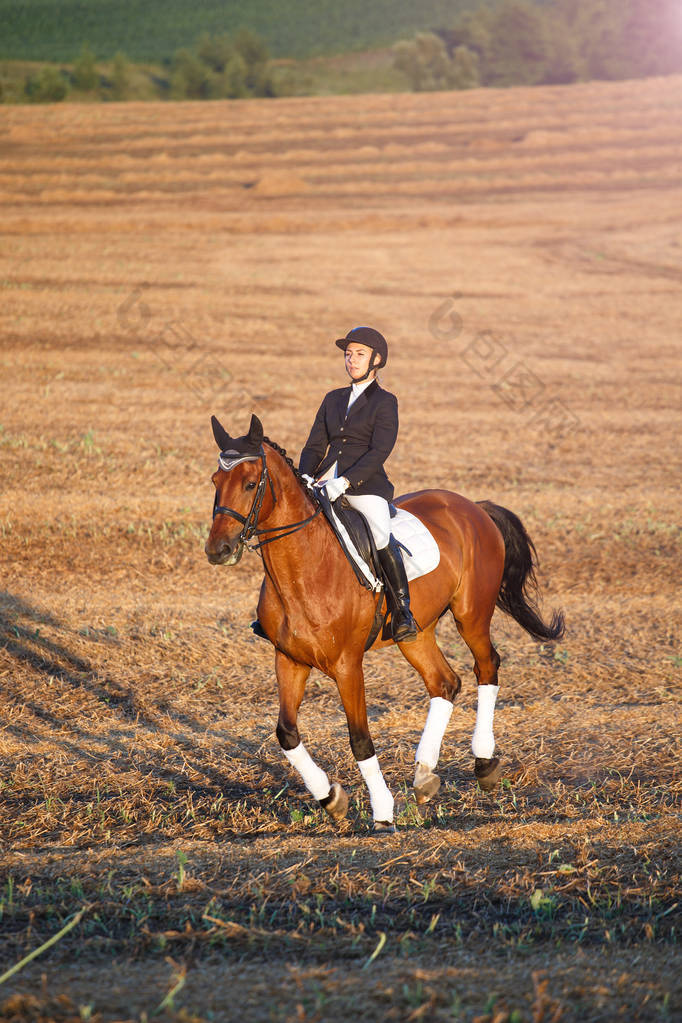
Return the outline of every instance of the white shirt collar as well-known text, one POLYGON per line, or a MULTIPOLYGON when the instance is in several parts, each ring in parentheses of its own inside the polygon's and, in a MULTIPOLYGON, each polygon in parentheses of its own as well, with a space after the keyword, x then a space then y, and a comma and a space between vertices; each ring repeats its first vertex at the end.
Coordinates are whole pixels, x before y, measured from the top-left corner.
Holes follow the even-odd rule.
POLYGON ((357 398, 370 384, 375 381, 372 379, 368 379, 359 383, 353 382, 351 387, 353 398, 357 398))

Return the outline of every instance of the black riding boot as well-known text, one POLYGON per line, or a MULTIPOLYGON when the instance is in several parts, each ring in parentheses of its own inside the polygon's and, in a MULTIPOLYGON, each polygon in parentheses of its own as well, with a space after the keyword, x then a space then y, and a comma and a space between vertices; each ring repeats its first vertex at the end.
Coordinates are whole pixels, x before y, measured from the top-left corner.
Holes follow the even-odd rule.
POLYGON ((391 613, 392 632, 393 640, 401 642, 408 641, 416 638, 417 634, 416 623, 410 610, 409 588, 400 549, 392 534, 388 546, 378 551, 379 559, 387 581, 386 594, 391 613))

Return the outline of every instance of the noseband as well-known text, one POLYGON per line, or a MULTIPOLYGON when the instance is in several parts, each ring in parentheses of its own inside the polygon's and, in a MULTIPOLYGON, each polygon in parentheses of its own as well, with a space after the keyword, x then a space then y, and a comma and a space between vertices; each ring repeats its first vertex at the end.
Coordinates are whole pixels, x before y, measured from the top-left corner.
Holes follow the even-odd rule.
POLYGON ((273 508, 278 503, 266 462, 265 452, 262 446, 258 455, 244 456, 236 452, 221 452, 218 466, 228 472, 237 465, 245 461, 254 461, 259 457, 261 461, 261 470, 255 496, 249 514, 245 516, 231 508, 218 504, 218 492, 216 488, 212 519, 221 514, 229 515, 242 523, 242 529, 237 539, 237 544, 245 544, 249 550, 257 551, 266 544, 290 534, 303 527, 320 513, 322 507, 319 503, 314 513, 303 520, 281 526, 258 528, 258 522, 266 487, 269 485, 273 500, 273 508), (282 530, 288 531, 253 544, 249 546, 248 541, 255 535, 261 535, 282 530))

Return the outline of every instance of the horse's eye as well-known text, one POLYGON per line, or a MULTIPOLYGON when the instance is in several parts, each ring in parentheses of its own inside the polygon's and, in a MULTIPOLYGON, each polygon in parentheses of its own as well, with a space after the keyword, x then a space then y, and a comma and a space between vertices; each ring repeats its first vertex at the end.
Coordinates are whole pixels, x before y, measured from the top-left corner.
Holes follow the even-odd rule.
POLYGON ((251 490, 255 489, 257 483, 253 482, 249 482, 248 484, 247 482, 245 489, 247 490, 251 490))

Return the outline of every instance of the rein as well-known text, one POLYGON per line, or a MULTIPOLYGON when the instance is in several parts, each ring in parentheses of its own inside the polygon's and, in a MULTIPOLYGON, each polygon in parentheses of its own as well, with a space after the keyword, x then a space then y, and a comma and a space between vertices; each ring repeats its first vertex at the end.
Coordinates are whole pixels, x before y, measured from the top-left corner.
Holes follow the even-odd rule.
POLYGON ((257 552, 267 544, 291 534, 302 528, 319 514, 322 509, 319 503, 314 513, 300 521, 272 527, 258 528, 258 522, 266 487, 269 483, 274 505, 278 504, 271 478, 267 468, 264 450, 261 445, 260 455, 252 458, 238 460, 254 460, 259 456, 261 461, 261 471, 254 500, 248 515, 244 516, 233 509, 218 504, 218 497, 217 490, 213 510, 213 519, 220 514, 226 514, 241 522, 243 527, 237 539, 238 543, 246 545, 249 550, 257 552), (247 543, 254 535, 258 536, 283 530, 288 531, 253 544, 247 543))

